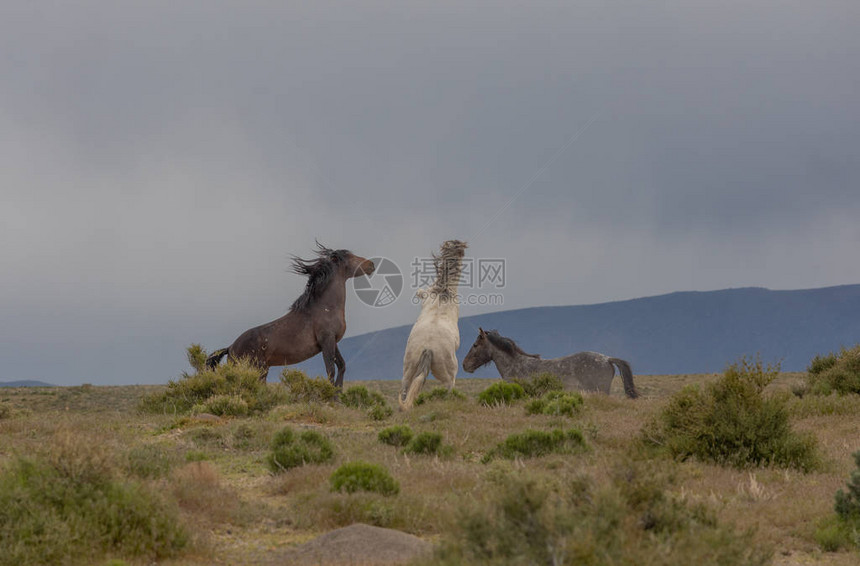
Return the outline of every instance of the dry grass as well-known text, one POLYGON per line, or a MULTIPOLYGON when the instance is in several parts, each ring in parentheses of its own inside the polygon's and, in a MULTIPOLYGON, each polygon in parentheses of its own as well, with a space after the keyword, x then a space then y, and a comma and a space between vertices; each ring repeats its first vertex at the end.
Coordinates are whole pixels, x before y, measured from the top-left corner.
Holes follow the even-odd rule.
MULTIPOLYGON (((143 396, 160 391, 158 387, 94 387, 0 390, 5 417, 0 418, 0 465, 13 458, 85 438, 91 461, 134 478, 127 455, 151 452, 164 458, 165 470, 142 475, 144 483, 175 500, 197 544, 165 564, 266 563, 282 549, 305 541, 327 530, 357 520, 407 531, 436 542, 465 508, 489 496, 496 477, 523 472, 541 481, 588 477, 600 490, 622 462, 637 456, 635 441, 644 423, 660 412, 669 396, 689 384, 715 380, 717 375, 635 376, 641 399, 626 400, 620 383, 615 383, 611 396, 585 393, 583 409, 573 416, 527 415, 523 402, 497 407, 480 406, 476 395, 495 380, 459 379, 456 388, 467 395, 467 400, 431 400, 406 413, 397 412, 383 421, 375 421, 364 411, 332 403, 303 402, 281 405, 262 416, 204 421, 168 415, 139 414, 135 409, 143 396), (557 428, 582 430, 590 450, 581 454, 556 454, 534 459, 481 463, 482 456, 511 434, 528 429, 549 430, 557 428), (334 458, 330 463, 304 466, 273 476, 264 463, 273 434, 285 426, 321 431, 334 443, 334 458), (340 465, 359 459, 384 466, 401 486, 400 494, 389 497, 371 493, 332 493, 327 479, 340 465), (412 455, 376 440, 380 430, 403 423, 416 432, 437 432, 451 449, 450 456, 412 455)), ((857 397, 823 398, 806 395, 788 402, 794 428, 815 434, 824 462, 823 469, 808 474, 771 468, 738 470, 695 461, 667 462, 675 479, 668 495, 691 504, 705 504, 722 523, 735 525, 738 530, 755 529, 754 542, 775 549, 773 563, 782 566, 806 564, 841 566, 860 562, 856 552, 822 553, 813 537, 818 521, 832 513, 834 493, 844 485, 853 466, 851 454, 860 448, 860 401, 857 397)), ((395 405, 399 381, 361 383, 395 405)), ((782 374, 770 388, 788 393, 803 379, 799 374, 782 374)))

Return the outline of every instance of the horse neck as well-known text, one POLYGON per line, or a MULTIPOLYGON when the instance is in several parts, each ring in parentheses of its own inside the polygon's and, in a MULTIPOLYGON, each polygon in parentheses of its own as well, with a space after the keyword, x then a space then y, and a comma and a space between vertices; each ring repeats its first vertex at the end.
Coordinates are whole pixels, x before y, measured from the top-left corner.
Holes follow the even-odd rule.
POLYGON ((448 319, 452 321, 456 324, 459 314, 459 302, 450 298, 443 300, 437 297, 423 301, 421 312, 419 314, 419 319, 440 318, 448 319))
POLYGON ((345 306, 346 294, 345 285, 346 277, 338 273, 332 279, 323 292, 319 296, 318 304, 325 308, 331 309, 336 308, 344 310, 345 306))
POLYGON ((498 349, 493 348, 491 357, 503 379, 520 378, 526 378, 536 371, 536 365, 541 361, 537 359, 517 353, 511 354, 498 349))

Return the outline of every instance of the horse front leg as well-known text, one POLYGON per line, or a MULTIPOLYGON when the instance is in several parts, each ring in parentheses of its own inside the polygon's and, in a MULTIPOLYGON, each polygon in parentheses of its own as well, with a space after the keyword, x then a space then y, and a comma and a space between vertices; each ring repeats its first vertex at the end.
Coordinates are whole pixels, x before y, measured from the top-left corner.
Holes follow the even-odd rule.
POLYGON ((336 385, 335 376, 335 364, 337 348, 337 344, 334 335, 326 334, 318 339, 319 345, 320 345, 328 379, 334 385, 336 385))
POLYGON ((338 373, 335 385, 339 388, 343 388, 343 380, 345 372, 345 361, 336 343, 335 348, 335 352, 334 361, 337 367, 338 373))

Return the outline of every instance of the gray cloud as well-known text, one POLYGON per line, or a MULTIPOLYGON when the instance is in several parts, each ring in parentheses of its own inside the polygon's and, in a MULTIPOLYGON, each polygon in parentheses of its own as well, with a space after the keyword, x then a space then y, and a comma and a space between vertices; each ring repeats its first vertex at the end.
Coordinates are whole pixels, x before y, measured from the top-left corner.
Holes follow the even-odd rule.
MULTIPOLYGON (((125 5, 96 1, 45 7, 24 3, 5 6, 0 23, 0 235, 1 379, 40 378, 59 383, 160 382, 183 370, 183 346, 197 340, 213 348, 227 343, 245 328, 282 315, 304 282, 288 272, 289 254, 308 255, 316 237, 329 245, 394 259, 403 269, 450 237, 470 239, 473 257, 506 257, 509 275, 504 308, 606 301, 677 290, 749 285, 791 288, 858 282, 860 267, 851 261, 859 239, 860 125, 857 23, 860 12, 853 2, 672 3, 600 2, 572 5, 501 3, 221 3, 196 2, 125 5), (586 123, 591 125, 547 167, 548 162, 586 123)), ((350 334, 414 321, 415 308, 403 298, 384 310, 349 302, 350 334)))

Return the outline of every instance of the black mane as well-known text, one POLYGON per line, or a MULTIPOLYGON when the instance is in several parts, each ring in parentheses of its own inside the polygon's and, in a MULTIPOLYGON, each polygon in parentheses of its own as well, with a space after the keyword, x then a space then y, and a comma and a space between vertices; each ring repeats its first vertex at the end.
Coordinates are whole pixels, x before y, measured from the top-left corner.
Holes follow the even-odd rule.
POLYGON ((344 262, 351 255, 350 251, 344 249, 338 250, 329 249, 317 242, 318 249, 315 253, 319 256, 314 260, 307 260, 294 256, 292 260, 292 269, 295 273, 308 276, 308 280, 304 292, 294 301, 289 311, 303 311, 309 309, 328 286, 336 270, 336 265, 344 262))
POLYGON ((511 355, 515 355, 517 354, 535 358, 540 358, 540 354, 530 354, 522 350, 512 339, 502 336, 495 330, 490 330, 485 333, 491 344, 495 347, 511 355))

